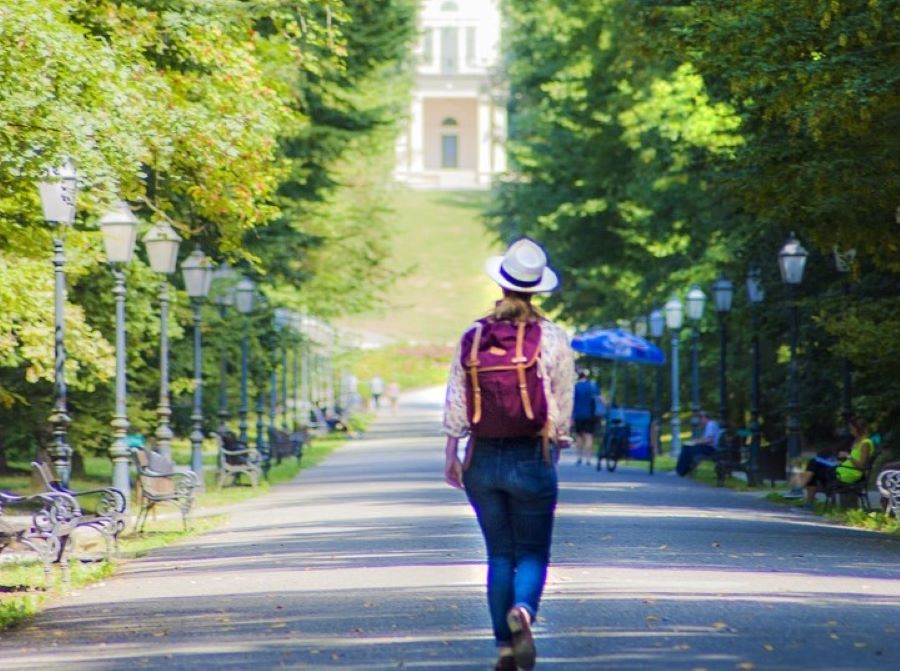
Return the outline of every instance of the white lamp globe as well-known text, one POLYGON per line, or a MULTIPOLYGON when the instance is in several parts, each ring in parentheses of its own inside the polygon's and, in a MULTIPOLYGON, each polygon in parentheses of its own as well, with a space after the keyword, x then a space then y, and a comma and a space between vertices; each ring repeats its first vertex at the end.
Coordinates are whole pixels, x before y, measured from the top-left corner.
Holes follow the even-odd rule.
POLYGON ((74 222, 77 190, 77 174, 71 161, 66 161, 62 166, 48 169, 46 180, 39 183, 38 187, 45 221, 66 225, 70 225, 74 222))
POLYGON ((180 236, 166 221, 153 226, 143 238, 152 271, 163 274, 171 274, 176 270, 178 250, 181 240, 180 236))
POLYGON ((125 201, 119 201, 100 218, 99 225, 102 232, 106 255, 109 262, 126 264, 130 262, 133 255, 137 235, 138 221, 125 201))
POLYGON ((733 283, 722 274, 713 285, 712 289, 716 311, 721 314, 725 314, 731 311, 734 290, 733 283))
POLYGON ((687 305, 687 315, 690 320, 697 322, 701 320, 703 315, 706 300, 706 296, 698 284, 693 284, 688 293, 686 301, 687 305))
POLYGON ((684 314, 683 304, 677 296, 673 296, 667 302, 664 307, 667 327, 671 330, 677 331, 683 326, 684 314))
POLYGON ((792 285, 799 285, 802 281, 808 254, 806 250, 796 238, 792 232, 790 237, 779 252, 778 259, 782 279, 785 284, 792 285))
POLYGON ((665 327, 665 318, 661 309, 654 309, 649 316, 649 325, 651 337, 656 338, 662 337, 665 327))
POLYGON ((195 249, 181 264, 181 268, 187 294, 191 298, 205 298, 209 292, 213 273, 211 260, 199 249, 195 249))
POLYGON ((238 312, 245 315, 251 313, 254 307, 255 291, 255 285, 253 281, 243 276, 235 288, 235 301, 238 312))
POLYGON ((765 294, 761 279, 761 272, 759 268, 755 268, 750 270, 747 277, 746 284, 748 299, 751 304, 756 304, 760 303, 764 300, 765 294))

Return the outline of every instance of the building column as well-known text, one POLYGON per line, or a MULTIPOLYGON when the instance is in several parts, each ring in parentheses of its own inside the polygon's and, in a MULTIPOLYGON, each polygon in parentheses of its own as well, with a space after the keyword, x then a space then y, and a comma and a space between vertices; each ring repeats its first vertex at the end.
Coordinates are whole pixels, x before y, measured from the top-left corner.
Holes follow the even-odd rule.
POLYGON ((409 144, 409 162, 408 166, 411 173, 421 175, 424 171, 424 101, 422 97, 418 95, 413 95, 411 105, 409 144))
POLYGON ((477 184, 489 184, 492 171, 493 132, 491 100, 489 96, 479 96, 477 102, 477 132, 478 144, 477 167, 477 184))
POLYGON ((493 154, 492 159, 492 169, 495 174, 505 172, 507 167, 505 146, 507 138, 507 115, 505 99, 501 98, 496 98, 492 110, 493 114, 492 135, 491 149, 493 154))

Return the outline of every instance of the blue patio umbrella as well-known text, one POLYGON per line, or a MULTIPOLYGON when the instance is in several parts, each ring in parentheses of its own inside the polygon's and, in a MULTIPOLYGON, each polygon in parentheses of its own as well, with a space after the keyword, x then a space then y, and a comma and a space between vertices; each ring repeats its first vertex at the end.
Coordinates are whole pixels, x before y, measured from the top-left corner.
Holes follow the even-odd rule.
POLYGON ((660 366, 665 363, 665 354, 660 348, 645 339, 620 329, 592 329, 575 336, 572 340, 572 348, 577 352, 614 361, 660 366))
POLYGON ((573 337, 571 344, 575 351, 586 355, 610 360, 614 363, 609 395, 611 404, 615 402, 617 376, 616 371, 619 362, 659 366, 663 365, 666 359, 663 350, 645 339, 620 329, 608 329, 594 328, 573 337))

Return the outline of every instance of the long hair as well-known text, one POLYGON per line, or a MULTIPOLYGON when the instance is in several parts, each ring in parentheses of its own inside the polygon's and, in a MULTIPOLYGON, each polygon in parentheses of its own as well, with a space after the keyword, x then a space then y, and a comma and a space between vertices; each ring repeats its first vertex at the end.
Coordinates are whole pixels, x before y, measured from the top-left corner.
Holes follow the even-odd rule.
POLYGON ((868 431, 868 423, 862 417, 854 415, 849 418, 848 423, 856 432, 857 436, 860 437, 867 435, 868 431))
POLYGON ((503 289, 503 298, 496 303, 492 311, 491 316, 494 320, 501 321, 510 321, 515 323, 523 321, 536 321, 543 318, 543 314, 531 303, 532 294, 516 292, 508 289, 503 289))

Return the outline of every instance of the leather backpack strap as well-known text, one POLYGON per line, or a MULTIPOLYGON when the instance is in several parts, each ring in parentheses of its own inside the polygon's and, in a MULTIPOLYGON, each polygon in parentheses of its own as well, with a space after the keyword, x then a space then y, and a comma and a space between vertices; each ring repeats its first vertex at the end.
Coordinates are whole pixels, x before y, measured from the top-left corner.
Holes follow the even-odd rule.
POLYGON ((526 321, 521 321, 518 325, 516 338, 515 355, 513 361, 516 365, 520 393, 526 417, 530 420, 534 420, 534 414, 527 388, 525 371, 527 360, 524 355, 524 340, 526 325, 526 321))
POLYGON ((481 390, 478 375, 478 350, 482 336, 483 326, 479 321, 476 326, 469 355, 468 363, 469 373, 471 381, 473 394, 473 412, 471 421, 473 425, 479 423, 481 419, 482 406, 481 399, 481 390))

